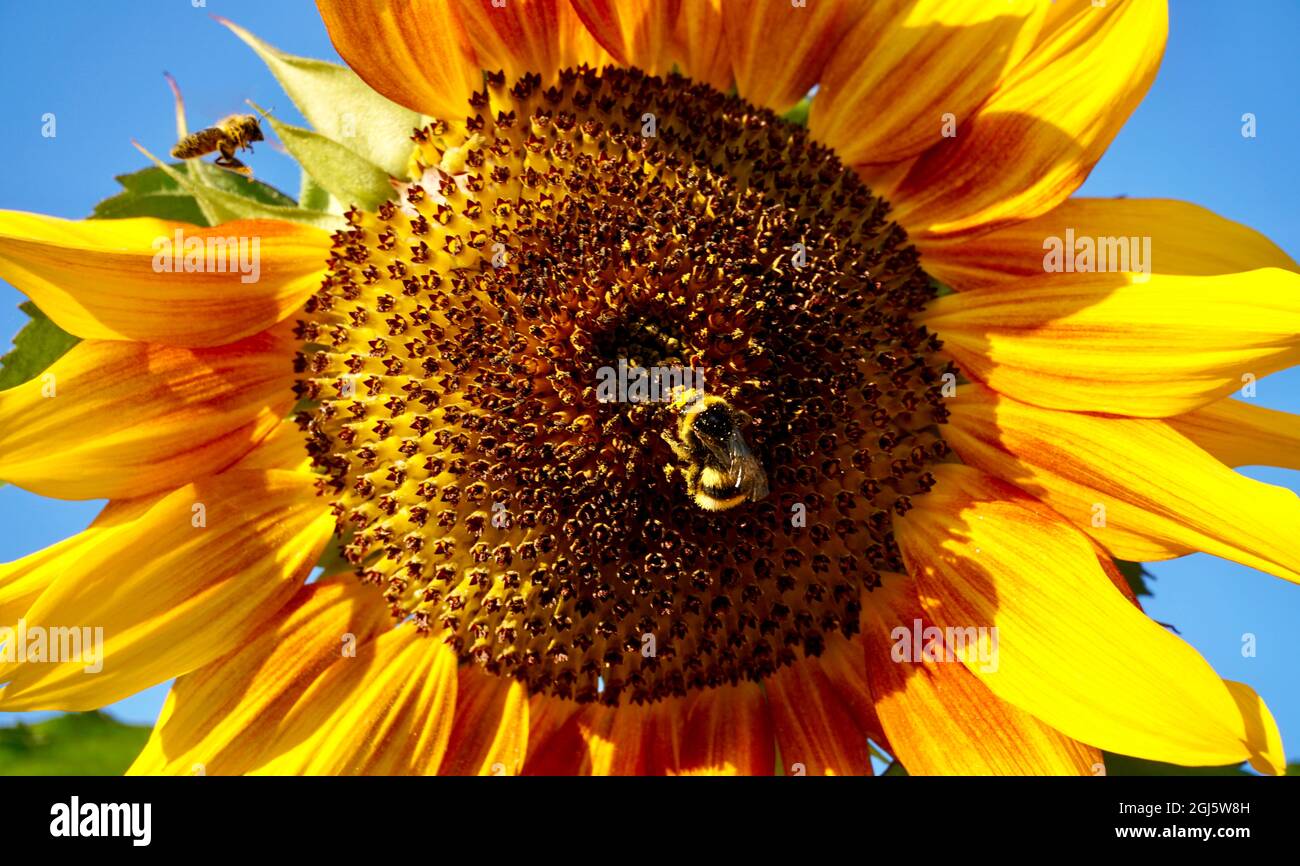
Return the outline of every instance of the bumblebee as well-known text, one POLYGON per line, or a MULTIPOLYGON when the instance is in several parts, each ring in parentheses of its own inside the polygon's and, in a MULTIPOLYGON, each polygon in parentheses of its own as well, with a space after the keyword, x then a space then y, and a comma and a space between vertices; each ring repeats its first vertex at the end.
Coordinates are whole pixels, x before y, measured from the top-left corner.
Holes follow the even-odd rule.
POLYGON ((215 151, 219 153, 215 165, 246 175, 251 175, 251 170, 234 156, 237 149, 246 149, 252 152, 251 143, 265 140, 258 119, 252 115, 231 115, 220 120, 213 126, 190 134, 177 143, 170 153, 174 158, 185 159, 200 157, 215 151))
POLYGON ((719 397, 703 395, 691 388, 674 396, 672 407, 678 416, 674 431, 661 433, 682 465, 665 467, 669 478, 679 472, 684 478, 688 494, 699 507, 709 511, 727 510, 747 501, 758 501, 769 493, 767 474, 749 448, 741 432, 741 427, 750 422, 749 416, 719 397))

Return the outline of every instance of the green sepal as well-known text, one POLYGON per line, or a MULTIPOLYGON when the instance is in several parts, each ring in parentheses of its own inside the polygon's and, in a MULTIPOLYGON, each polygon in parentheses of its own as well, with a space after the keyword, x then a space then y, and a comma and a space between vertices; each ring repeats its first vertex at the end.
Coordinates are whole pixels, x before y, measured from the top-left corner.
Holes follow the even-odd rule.
MULTIPOLYGON (((161 168, 149 167, 133 173, 120 175, 115 178, 124 191, 96 204, 90 219, 116 219, 138 217, 150 217, 205 226, 212 225, 194 194, 161 168)), ((175 172, 193 175, 196 180, 230 194, 264 204, 282 207, 295 207, 295 200, 269 185, 216 167, 206 166, 212 173, 196 168, 197 163, 175 163, 170 166, 175 172)))
POLYGON ((1104 758, 1106 773, 1113 776, 1243 776, 1252 775, 1246 769, 1244 763, 1217 767, 1189 767, 1104 752, 1104 758))
POLYGON ((334 212, 334 203, 329 193, 313 180, 307 172, 302 171, 298 201, 300 207, 310 210, 329 212, 334 212))
POLYGON ((1152 592, 1147 583, 1148 578, 1154 579, 1154 575, 1147 571, 1142 563, 1125 561, 1116 559, 1115 564, 1136 596, 1152 596, 1152 592))
POLYGON ((415 149, 410 137, 413 130, 422 125, 420 114, 389 100, 375 91, 349 68, 312 58, 298 57, 281 52, 232 22, 217 18, 260 56, 302 114, 318 133, 345 146, 392 176, 407 177, 409 158, 415 149))
POLYGON ((25 301, 18 307, 30 317, 30 321, 13 338, 13 349, 0 358, 0 390, 5 390, 31 380, 44 371, 79 342, 79 338, 66 332, 51 320, 32 301, 25 301))
POLYGON ((271 205, 243 197, 212 186, 201 185, 195 182, 194 178, 163 163, 142 147, 136 146, 163 171, 198 200, 209 219, 215 224, 244 219, 265 219, 299 223, 331 231, 337 230, 345 225, 345 221, 338 215, 308 210, 295 206, 271 205))
POLYGON ((340 202, 370 211, 395 195, 388 173, 336 141, 311 130, 281 122, 258 106, 254 106, 271 126, 289 153, 319 186, 340 202))
POLYGON ((801 101, 788 111, 783 114, 781 118, 794 125, 806 127, 808 123, 811 106, 811 98, 805 97, 801 101))

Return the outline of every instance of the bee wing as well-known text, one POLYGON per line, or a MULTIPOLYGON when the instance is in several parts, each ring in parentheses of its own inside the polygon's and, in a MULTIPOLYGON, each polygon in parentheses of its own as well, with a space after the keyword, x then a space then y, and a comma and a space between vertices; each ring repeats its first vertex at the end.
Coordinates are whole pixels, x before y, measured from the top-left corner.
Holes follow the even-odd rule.
POLYGON ((766 474, 748 446, 737 428, 729 437, 727 449, 727 461, 738 488, 750 487, 750 499, 756 501, 765 497, 769 491, 766 474))

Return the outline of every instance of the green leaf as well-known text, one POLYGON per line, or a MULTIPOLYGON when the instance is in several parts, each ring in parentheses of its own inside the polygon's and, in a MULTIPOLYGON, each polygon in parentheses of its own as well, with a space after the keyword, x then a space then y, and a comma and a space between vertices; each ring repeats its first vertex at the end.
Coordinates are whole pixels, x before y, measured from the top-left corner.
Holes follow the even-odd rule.
POLYGON ((1152 593, 1146 582, 1147 578, 1154 579, 1154 575, 1147 571, 1142 563, 1119 560, 1113 560, 1136 596, 1152 596, 1152 593))
POLYGON ((11 388, 32 379, 41 373, 79 342, 79 338, 67 333, 52 321, 32 301, 25 301, 18 307, 29 316, 30 320, 13 339, 14 348, 0 359, 0 390, 11 388))
POLYGON ((318 185, 340 202, 371 210, 394 196, 394 188, 390 185, 388 173, 338 142, 310 130, 280 122, 259 108, 290 154, 318 185))
POLYGON ((20 723, 16 727, 0 729, 0 775, 122 775, 144 747, 150 733, 150 727, 123 724, 100 711, 64 715, 32 725, 20 723))
MULTIPOLYGON (((100 202, 91 214, 91 219, 114 219, 134 217, 150 217, 207 226, 211 224, 195 196, 161 168, 151 167, 130 174, 118 175, 116 179, 124 191, 100 202)), ((295 202, 282 192, 264 183, 219 168, 188 163, 174 163, 170 167, 178 173, 190 174, 206 185, 255 202, 282 207, 293 207, 295 202), (203 169, 211 169, 211 175, 203 169)))
POLYGON ((421 115, 392 102, 372 89, 349 68, 316 59, 292 56, 281 52, 232 22, 217 18, 261 57, 302 114, 319 134, 344 144, 354 152, 393 176, 406 177, 409 171, 408 161, 415 147, 409 138, 413 130, 422 125, 421 115))
POLYGON ((214 224, 243 219, 267 219, 301 223, 332 231, 345 226, 345 221, 336 215, 306 210, 299 207, 269 204, 250 199, 214 186, 205 186, 195 182, 194 178, 163 163, 138 144, 138 148, 164 172, 192 195, 202 205, 204 212, 214 224))

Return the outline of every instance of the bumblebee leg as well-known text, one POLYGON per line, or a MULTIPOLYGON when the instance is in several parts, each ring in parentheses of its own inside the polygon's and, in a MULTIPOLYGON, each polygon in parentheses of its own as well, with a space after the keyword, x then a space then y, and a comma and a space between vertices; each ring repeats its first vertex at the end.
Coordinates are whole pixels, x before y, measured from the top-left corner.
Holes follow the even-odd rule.
POLYGON ((681 461, 686 462, 690 460, 690 455, 685 446, 674 436, 666 431, 661 431, 661 437, 668 443, 674 454, 681 461))

